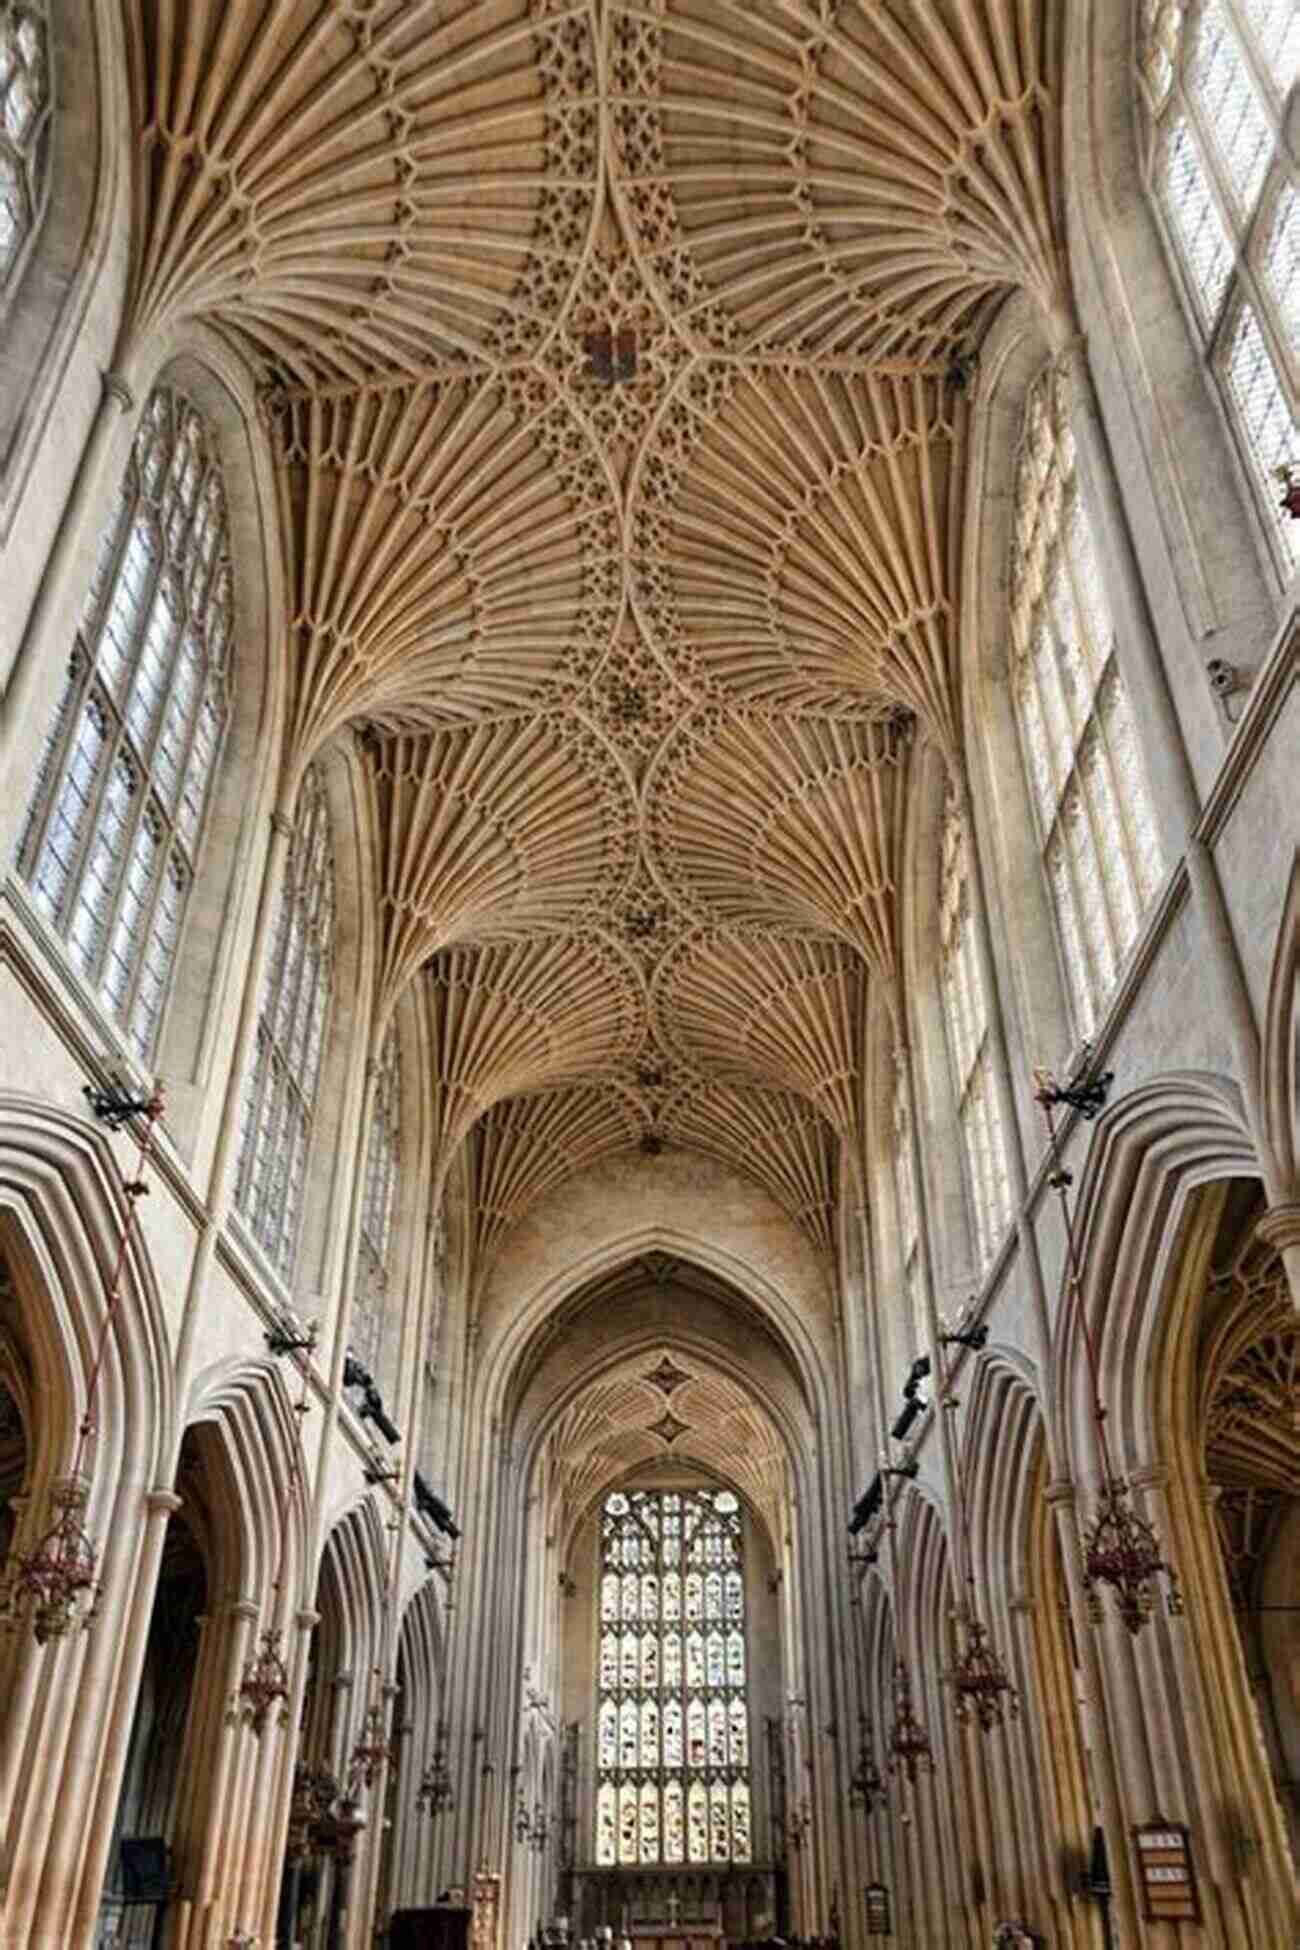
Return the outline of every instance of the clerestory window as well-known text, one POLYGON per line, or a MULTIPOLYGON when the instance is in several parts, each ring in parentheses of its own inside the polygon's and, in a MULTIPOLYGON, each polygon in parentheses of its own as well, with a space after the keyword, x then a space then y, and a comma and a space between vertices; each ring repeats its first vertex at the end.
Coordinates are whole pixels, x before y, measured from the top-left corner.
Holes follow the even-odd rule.
POLYGON ((240 1152, 236 1183, 236 1205, 274 1269, 286 1280, 292 1273, 333 983, 334 887, 333 853, 325 784, 316 768, 308 768, 301 790, 263 989, 255 1046, 241 1105, 240 1152))
POLYGON ((1116 656, 1115 631, 1077 475, 1068 379, 1050 365, 1030 389, 1017 464, 1011 600, 1013 696, 1075 1036, 1090 1038, 1161 877, 1159 846, 1136 730, 1116 656))
POLYGON ((37 907, 63 936, 73 963, 94 987, 143 1060, 153 1053, 200 849, 208 803, 228 720, 227 672, 233 605, 226 505, 215 442, 205 419, 179 392, 160 387, 146 405, 112 516, 104 534, 58 708, 45 741, 18 861, 37 907))
POLYGON ((609 1494, 602 1508, 595 1853, 599 1865, 749 1863, 753 1853, 744 1565, 740 1502, 729 1489, 671 1492, 632 1491, 609 1494))
POLYGON ((1188 291, 1205 354, 1218 381, 1280 560, 1289 573, 1300 565, 1300 526, 1282 514, 1276 469, 1297 459, 1297 409, 1300 404, 1300 193, 1285 137, 1300 66, 1300 13, 1292 0, 1144 0, 1139 81, 1149 114, 1148 172, 1154 199, 1188 291))

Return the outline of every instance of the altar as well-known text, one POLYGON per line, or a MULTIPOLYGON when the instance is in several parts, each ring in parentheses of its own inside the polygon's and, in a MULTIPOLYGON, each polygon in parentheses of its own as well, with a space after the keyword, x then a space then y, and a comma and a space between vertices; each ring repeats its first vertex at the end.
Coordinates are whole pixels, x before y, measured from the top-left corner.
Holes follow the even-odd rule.
POLYGON ((722 1904, 718 1902, 700 1904, 684 1905, 676 1885, 670 1885, 662 1905, 664 1913, 660 1915, 629 1915, 627 1934, 636 1950, 715 1950, 722 1936, 722 1904))
POLYGON ((608 1927, 616 1938, 626 1935, 635 1950, 718 1950, 723 1941, 742 1942, 774 1935, 783 1919, 781 1878, 775 1868, 756 1866, 693 1871, 665 1870, 574 1869, 571 1882, 572 1936, 578 1940, 593 1939, 608 1927))

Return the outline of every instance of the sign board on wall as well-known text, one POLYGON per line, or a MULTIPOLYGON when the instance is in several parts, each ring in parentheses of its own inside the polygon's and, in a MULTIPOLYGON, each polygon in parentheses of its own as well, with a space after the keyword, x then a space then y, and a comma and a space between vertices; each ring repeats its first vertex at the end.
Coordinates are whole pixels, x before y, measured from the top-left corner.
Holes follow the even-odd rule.
POLYGON ((1189 1830, 1186 1826, 1157 1819, 1134 1829, 1137 1851, 1138 1873, 1147 1920, 1200 1922, 1199 1901, 1191 1855, 1189 1830))

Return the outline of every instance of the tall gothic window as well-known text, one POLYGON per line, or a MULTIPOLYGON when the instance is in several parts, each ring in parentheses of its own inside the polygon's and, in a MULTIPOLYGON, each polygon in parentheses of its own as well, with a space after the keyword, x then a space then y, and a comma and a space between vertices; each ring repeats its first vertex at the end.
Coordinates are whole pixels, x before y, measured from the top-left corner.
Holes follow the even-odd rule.
POLYGON ((913 1155, 911 1105, 906 1053, 901 1048, 896 1051, 893 1102, 893 1167, 898 1228, 900 1268, 910 1324, 916 1348, 923 1351, 928 1345, 928 1323, 926 1319, 920 1257, 919 1214, 913 1155))
POLYGON ((1296 413, 1300 392, 1300 198, 1284 135, 1300 64, 1300 15, 1291 0, 1144 0, 1141 81, 1150 117, 1149 171, 1153 192, 1189 291, 1207 357, 1223 390, 1246 462, 1270 517, 1270 528, 1290 569, 1300 564, 1300 526, 1283 518, 1274 469, 1296 458, 1296 413))
POLYGON ((48 195, 52 98, 48 25, 43 0, 4 0, 0 7, 0 309, 17 285, 42 219, 48 195))
POLYGON ((389 1295, 390 1253, 399 1156, 400 1106, 399 1048, 395 1026, 390 1028, 384 1042, 375 1083, 361 1218, 358 1287, 353 1309, 352 1346, 358 1359, 375 1373, 381 1350, 389 1295))
POLYGON ((66 940, 70 956, 146 1060, 153 1050, 198 857, 206 811, 227 721, 227 663, 233 619, 226 505, 213 435, 200 414, 179 394, 163 387, 150 397, 130 457, 116 508, 105 530, 59 706, 46 739, 18 861, 37 906, 66 940))
POLYGON ((292 1272, 308 1154, 332 990, 333 958, 334 871, 329 817, 323 778, 311 767, 304 778, 265 979, 254 1056, 246 1084, 242 1108, 236 1204, 273 1267, 287 1280, 292 1272))
POLYGON ((1030 391, 1017 467, 1012 597, 1013 691, 1023 750, 1076 1037, 1090 1037, 1160 878, 1159 847, 1134 724, 1116 657, 1114 629, 1076 474, 1068 379, 1049 365, 1030 391))
POLYGON ((596 1857, 598 1865, 746 1863, 752 1860, 750 1737, 747 1695, 746 1607, 740 1502, 731 1491, 621 1492, 607 1496, 602 1511, 596 1857))
POLYGON ((967 831, 956 805, 950 803, 944 820, 940 888, 941 986, 950 1054, 981 1271, 987 1269, 1011 1216, 1005 1141, 994 1084, 988 1010, 975 939, 967 831))

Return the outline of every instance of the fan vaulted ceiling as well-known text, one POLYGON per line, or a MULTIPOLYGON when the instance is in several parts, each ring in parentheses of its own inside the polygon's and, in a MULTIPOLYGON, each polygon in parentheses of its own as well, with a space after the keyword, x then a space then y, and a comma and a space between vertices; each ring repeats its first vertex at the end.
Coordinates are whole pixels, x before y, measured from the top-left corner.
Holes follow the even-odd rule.
POLYGON ((376 801, 386 1006, 414 979, 427 983, 438 1044, 440 1170, 469 1136, 484 1248, 547 1187, 612 1148, 677 1143, 718 1154, 757 1177, 822 1245, 829 1242, 836 1145, 856 1133, 864 983, 896 972, 899 831, 915 737, 954 747, 958 714, 957 582, 968 402, 949 370, 1009 289, 1059 302, 1058 38, 1064 9, 1040 0, 136 0, 127 8, 141 141, 128 337, 199 318, 240 344, 262 382, 277 471, 292 611, 287 765, 300 766, 345 726, 362 730, 376 801))

